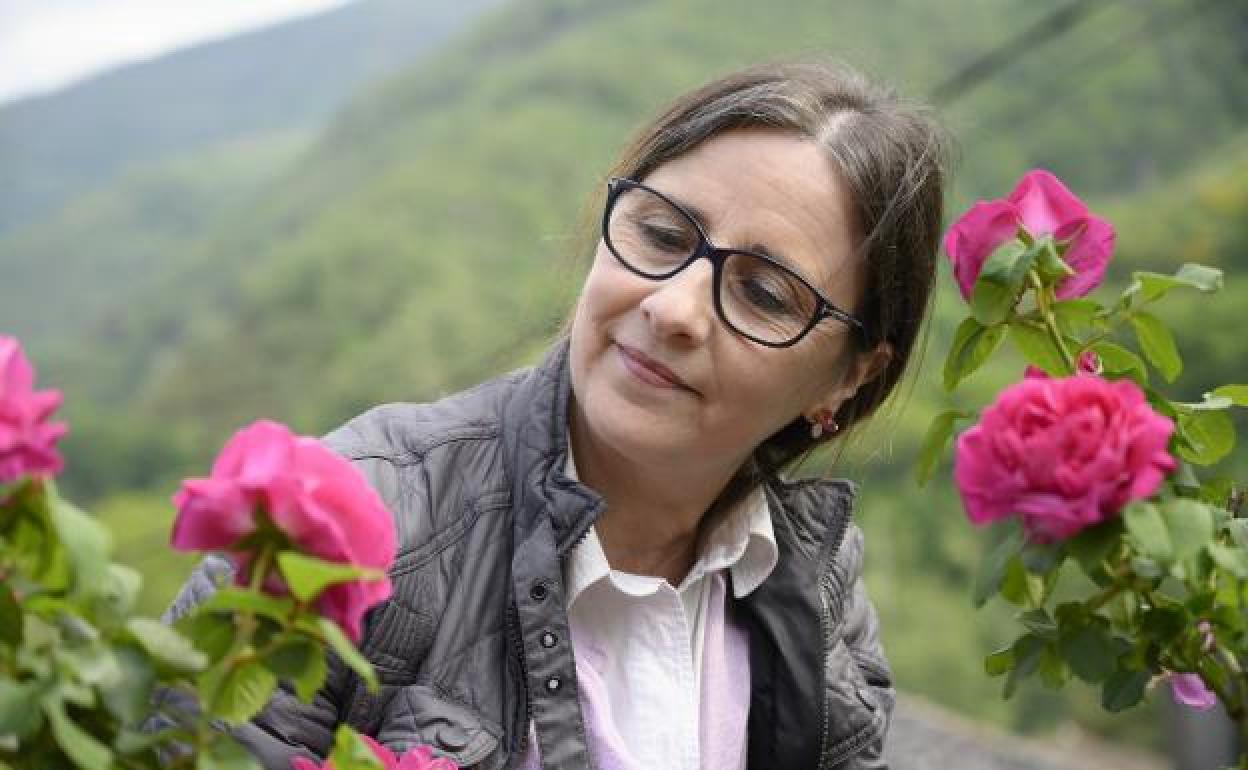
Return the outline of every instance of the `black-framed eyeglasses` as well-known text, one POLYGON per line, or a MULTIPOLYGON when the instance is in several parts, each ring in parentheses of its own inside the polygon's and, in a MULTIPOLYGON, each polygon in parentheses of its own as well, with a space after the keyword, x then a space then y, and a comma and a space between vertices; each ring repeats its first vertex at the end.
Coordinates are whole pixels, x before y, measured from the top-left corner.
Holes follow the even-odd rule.
POLYGON ((769 255, 744 250, 721 248, 711 243, 699 222, 682 206, 656 190, 632 179, 610 178, 601 232, 608 249, 625 268, 640 276, 654 281, 669 279, 702 257, 710 260, 713 267, 713 304, 719 318, 733 331, 761 345, 779 348, 794 345, 821 321, 831 317, 848 325, 865 341, 865 327, 859 319, 837 307, 803 277, 769 255))

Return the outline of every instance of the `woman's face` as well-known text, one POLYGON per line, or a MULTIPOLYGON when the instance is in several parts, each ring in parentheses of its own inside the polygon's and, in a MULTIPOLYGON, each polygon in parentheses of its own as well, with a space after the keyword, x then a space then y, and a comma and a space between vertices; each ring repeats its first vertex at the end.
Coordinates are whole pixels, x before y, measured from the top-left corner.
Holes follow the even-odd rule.
MULTIPOLYGON (((600 241, 578 304, 571 334, 571 371, 578 423, 590 432, 590 440, 627 456, 671 463, 735 469, 765 439, 798 416, 824 409, 834 412, 883 362, 878 355, 854 355, 849 326, 828 318, 790 348, 769 348, 738 335, 718 318, 712 301, 712 263, 702 258, 671 278, 655 282, 628 271, 600 241)), ((814 142, 789 134, 758 129, 722 133, 663 165, 641 181, 697 214, 710 241, 721 248, 738 248, 778 256, 822 291, 834 305, 855 312, 865 279, 853 256, 855 235, 849 199, 837 175, 814 142)))

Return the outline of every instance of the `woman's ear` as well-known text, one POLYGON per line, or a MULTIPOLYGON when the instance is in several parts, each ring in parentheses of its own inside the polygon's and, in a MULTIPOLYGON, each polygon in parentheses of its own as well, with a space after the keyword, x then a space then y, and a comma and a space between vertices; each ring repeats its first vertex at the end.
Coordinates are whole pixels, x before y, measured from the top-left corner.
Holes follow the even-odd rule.
POLYGON ((883 373, 893 358, 893 349, 888 342, 880 342, 874 349, 855 354, 852 362, 846 369, 839 382, 831 388, 819 402, 815 404, 812 411, 825 410, 835 414, 844 402, 852 398, 863 385, 875 379, 883 373))

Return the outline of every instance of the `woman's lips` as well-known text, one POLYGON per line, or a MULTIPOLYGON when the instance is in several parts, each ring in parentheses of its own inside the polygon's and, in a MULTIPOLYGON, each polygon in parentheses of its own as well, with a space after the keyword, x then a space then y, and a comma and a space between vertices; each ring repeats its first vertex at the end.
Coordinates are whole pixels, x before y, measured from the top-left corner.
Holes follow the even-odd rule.
POLYGON ((647 356, 638 350, 617 342, 616 345, 627 368, 636 376, 643 381, 654 386, 674 389, 691 390, 677 375, 664 365, 647 356))

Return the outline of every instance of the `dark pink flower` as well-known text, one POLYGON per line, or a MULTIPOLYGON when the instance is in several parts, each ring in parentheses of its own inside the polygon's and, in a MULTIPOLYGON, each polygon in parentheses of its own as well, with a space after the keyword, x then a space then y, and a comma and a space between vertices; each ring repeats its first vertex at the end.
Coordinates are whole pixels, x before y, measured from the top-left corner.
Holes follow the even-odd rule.
POLYGON ((1213 708, 1217 703, 1217 696, 1206 687, 1201 677, 1194 673, 1182 673, 1166 672, 1165 677, 1171 687, 1172 697, 1176 703, 1203 711, 1213 708))
MULTIPOLYGON (((1100 374, 1101 364, 1099 356, 1093 350, 1085 350, 1077 357, 1076 366, 1077 373, 1086 374, 1100 374)), ((1028 365, 1024 371, 1024 378, 1048 378, 1048 374, 1037 366, 1028 365)))
POLYGON ((1031 540, 1042 542, 1066 539, 1083 529, 1117 515, 1126 502, 1151 496, 1176 464, 1166 447, 1175 424, 1151 409, 1138 386, 1128 380, 1108 381, 1090 374, 1057 379, 1035 378, 1022 380, 1003 391, 975 425, 958 438, 955 459, 955 479, 970 521, 979 525, 1018 514, 1031 540))
POLYGON ((944 247, 952 262, 955 277, 963 298, 969 301, 976 280, 989 256, 1000 246, 1016 236, 1021 228, 1034 237, 1050 234, 1058 241, 1066 244, 1062 257, 1075 273, 1056 285, 1055 294, 1058 299, 1067 299, 1086 295, 1100 284, 1114 247, 1115 233, 1110 223, 1091 214, 1083 203, 1049 172, 1037 169, 1028 172, 1005 200, 979 201, 952 225, 945 238, 944 247))
MULTIPOLYGON (((446 758, 434 758, 431 747, 423 745, 409 750, 401 756, 397 756, 387 748, 368 736, 361 735, 381 763, 384 770, 459 770, 457 764, 446 758)), ((304 758, 292 758, 291 763, 292 770, 335 770, 332 762, 326 761, 323 765, 304 758)))
MULTIPOLYGON (((229 550, 238 568, 239 583, 245 582, 250 553, 233 550, 240 539, 256 530, 256 513, 262 512, 296 549, 323 560, 385 570, 392 564, 396 548, 392 517, 374 490, 353 466, 313 438, 295 436, 283 424, 261 420, 239 431, 228 441, 214 463, 210 478, 185 480, 173 501, 178 510, 170 542, 176 550, 229 550)), ((361 619, 366 609, 390 596, 389 579, 357 581, 329 586, 316 603, 321 614, 337 622, 353 640, 359 640, 361 619)), ((283 588, 279 580, 269 580, 264 586, 275 593, 283 588)))
POLYGON ((63 461, 54 444, 68 431, 63 423, 50 422, 49 418, 62 402, 62 394, 56 390, 34 391, 34 372, 17 339, 0 334, 0 483, 10 482, 27 475, 56 475, 63 467, 63 461))

